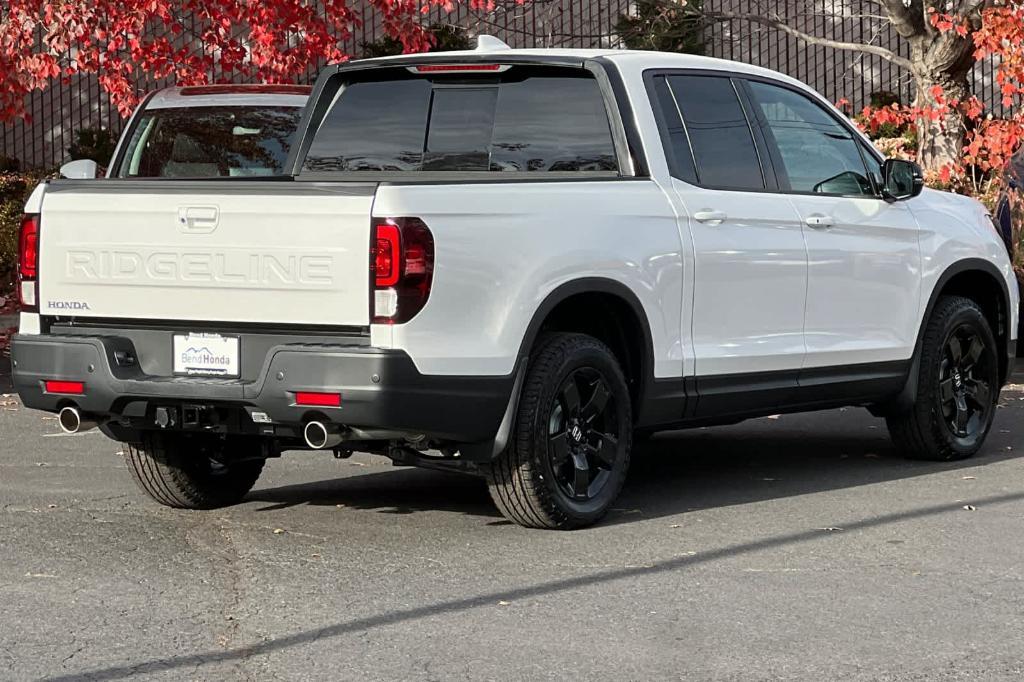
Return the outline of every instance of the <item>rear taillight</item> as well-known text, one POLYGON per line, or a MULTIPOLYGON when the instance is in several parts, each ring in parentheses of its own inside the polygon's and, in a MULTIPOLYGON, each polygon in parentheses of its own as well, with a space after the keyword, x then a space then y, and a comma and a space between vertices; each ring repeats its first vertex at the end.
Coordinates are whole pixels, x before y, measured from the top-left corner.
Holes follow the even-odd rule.
POLYGON ((393 324, 406 322, 414 317, 425 305, 431 289, 434 259, 434 241, 429 228, 418 218, 375 219, 372 232, 371 273, 374 286, 371 304, 371 317, 375 324, 393 324))
POLYGON ((18 260, 19 296, 22 309, 28 311, 38 310, 38 288, 39 239, 40 225, 39 216, 35 214, 24 215, 21 223, 19 233, 19 253, 18 260))
POLYGON ((392 287, 400 281, 401 250, 401 239, 399 226, 391 223, 382 223, 377 225, 375 239, 374 270, 376 288, 392 287))

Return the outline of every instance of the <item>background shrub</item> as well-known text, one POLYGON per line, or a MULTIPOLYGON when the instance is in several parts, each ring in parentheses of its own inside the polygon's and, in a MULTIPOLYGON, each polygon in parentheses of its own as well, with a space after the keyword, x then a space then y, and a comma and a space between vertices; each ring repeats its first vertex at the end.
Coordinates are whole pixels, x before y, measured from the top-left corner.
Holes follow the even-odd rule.
POLYGON ((52 175, 37 171, 26 173, 10 173, 0 172, 0 296, 7 295, 12 287, 15 279, 18 244, 18 234, 24 203, 39 181, 52 175))

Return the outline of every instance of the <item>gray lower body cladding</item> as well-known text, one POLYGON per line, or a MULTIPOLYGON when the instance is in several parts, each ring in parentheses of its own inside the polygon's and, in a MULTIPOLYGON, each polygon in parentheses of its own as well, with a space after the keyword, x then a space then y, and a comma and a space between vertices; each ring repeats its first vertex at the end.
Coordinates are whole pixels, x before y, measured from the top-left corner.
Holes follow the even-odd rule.
POLYGON ((483 442, 494 438, 510 400, 513 377, 423 376, 405 352, 373 348, 362 344, 304 343, 296 340, 267 347, 259 339, 242 336, 241 345, 251 356, 244 360, 241 380, 146 373, 154 367, 141 358, 131 337, 114 333, 109 335, 15 335, 12 341, 12 370, 15 387, 26 407, 54 412, 69 404, 102 420, 147 428, 156 426, 147 421, 156 407, 196 404, 243 411, 250 423, 253 410, 267 415, 271 424, 242 423, 248 432, 271 436, 295 433, 294 427, 314 418, 342 427, 391 430, 426 435, 434 439, 463 443, 483 442), (341 407, 297 406, 294 393, 301 391, 341 393, 341 407), (44 389, 46 380, 85 382, 83 395, 50 394, 44 389), (245 364, 260 368, 247 378, 245 364), (263 354, 255 365, 251 352, 263 354))

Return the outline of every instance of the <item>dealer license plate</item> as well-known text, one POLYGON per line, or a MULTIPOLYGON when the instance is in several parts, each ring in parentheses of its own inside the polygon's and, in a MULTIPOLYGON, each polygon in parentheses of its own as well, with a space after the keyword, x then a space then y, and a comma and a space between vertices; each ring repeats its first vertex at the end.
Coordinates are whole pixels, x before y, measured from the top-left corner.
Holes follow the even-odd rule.
POLYGON ((207 333, 189 333, 173 335, 173 370, 175 374, 233 377, 239 377, 239 338, 207 333))

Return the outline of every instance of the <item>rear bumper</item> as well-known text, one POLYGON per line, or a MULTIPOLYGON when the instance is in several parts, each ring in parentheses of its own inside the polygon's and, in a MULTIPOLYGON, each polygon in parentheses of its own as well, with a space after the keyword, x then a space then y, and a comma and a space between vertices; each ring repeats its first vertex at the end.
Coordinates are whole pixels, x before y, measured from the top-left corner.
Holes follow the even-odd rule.
POLYGON ((53 412, 71 404, 103 421, 115 421, 143 428, 153 428, 152 415, 156 407, 196 404, 244 410, 249 419, 240 419, 240 426, 251 432, 269 436, 294 435, 295 427, 314 417, 340 426, 401 431, 459 443, 483 442, 494 438, 508 405, 513 385, 513 377, 474 377, 421 375, 406 352, 361 346, 289 343, 270 347, 257 378, 249 380, 146 375, 138 365, 118 366, 114 352, 136 354, 131 339, 113 336, 14 335, 11 347, 13 384, 26 407, 53 412), (298 391, 339 392, 342 397, 340 408, 296 406, 294 394, 298 391), (84 381, 85 395, 48 394, 43 385, 46 380, 84 381), (252 411, 265 412, 272 424, 252 424, 252 411))

